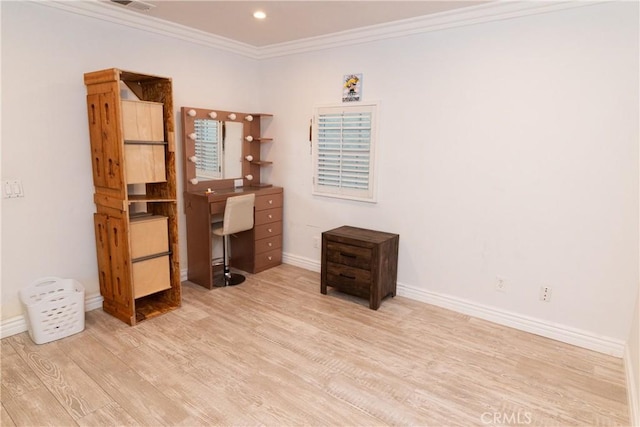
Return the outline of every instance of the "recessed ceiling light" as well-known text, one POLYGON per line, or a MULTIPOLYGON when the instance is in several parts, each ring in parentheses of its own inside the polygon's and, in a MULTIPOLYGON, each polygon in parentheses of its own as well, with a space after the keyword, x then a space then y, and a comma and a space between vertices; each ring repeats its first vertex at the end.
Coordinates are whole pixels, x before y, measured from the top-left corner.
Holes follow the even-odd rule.
POLYGON ((266 13, 262 11, 257 11, 252 15, 257 19, 265 19, 266 17, 266 13))

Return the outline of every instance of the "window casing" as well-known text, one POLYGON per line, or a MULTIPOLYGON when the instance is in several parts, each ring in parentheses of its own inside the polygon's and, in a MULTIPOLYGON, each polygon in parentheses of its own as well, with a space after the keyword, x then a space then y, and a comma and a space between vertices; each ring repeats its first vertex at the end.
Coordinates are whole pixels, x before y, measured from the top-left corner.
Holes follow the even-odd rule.
POLYGON ((312 141, 313 153, 313 194, 318 195, 364 201, 375 202, 375 184, 374 180, 377 109, 377 104, 360 104, 356 105, 344 105, 329 107, 317 107, 314 112, 314 121, 312 141))

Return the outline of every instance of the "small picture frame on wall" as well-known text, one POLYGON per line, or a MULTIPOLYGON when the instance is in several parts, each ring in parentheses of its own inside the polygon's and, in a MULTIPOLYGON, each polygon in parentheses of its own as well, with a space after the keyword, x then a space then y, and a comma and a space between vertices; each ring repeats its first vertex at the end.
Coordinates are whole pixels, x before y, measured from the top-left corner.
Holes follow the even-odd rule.
POLYGON ((362 97, 362 74, 348 74, 343 77, 343 82, 342 102, 352 102, 361 101, 362 97))

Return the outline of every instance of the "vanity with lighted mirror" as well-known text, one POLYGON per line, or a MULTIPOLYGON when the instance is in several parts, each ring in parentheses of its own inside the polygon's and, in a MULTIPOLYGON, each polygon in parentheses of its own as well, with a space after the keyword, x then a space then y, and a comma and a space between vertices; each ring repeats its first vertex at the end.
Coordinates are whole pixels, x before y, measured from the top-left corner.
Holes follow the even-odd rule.
POLYGON ((183 157, 185 208, 187 223, 188 280, 210 289, 216 286, 222 267, 213 261, 219 256, 214 249, 216 244, 211 235, 211 224, 220 219, 228 197, 249 193, 255 193, 254 229, 235 234, 231 239, 231 267, 250 273, 257 273, 280 264, 282 260, 282 221, 283 189, 261 182, 261 168, 270 167, 271 162, 261 160, 261 144, 270 143, 272 138, 264 137, 262 133, 272 120, 272 114, 253 114, 188 107, 182 107, 181 112, 183 140, 183 157))

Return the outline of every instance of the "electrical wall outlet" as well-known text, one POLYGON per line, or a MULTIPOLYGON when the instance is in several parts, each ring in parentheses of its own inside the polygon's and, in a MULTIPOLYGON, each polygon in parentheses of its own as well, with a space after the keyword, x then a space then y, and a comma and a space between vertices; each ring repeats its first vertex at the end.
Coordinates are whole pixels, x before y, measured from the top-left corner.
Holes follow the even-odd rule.
POLYGON ((495 290, 499 292, 506 292, 506 282, 504 278, 500 276, 497 276, 496 279, 495 290))
POLYGON ((544 302, 549 302, 551 298, 552 291, 551 287, 547 286, 541 286, 540 291, 540 297, 539 299, 544 302))
POLYGON ((314 248, 320 248, 320 238, 317 236, 316 235, 313 239, 314 248))

